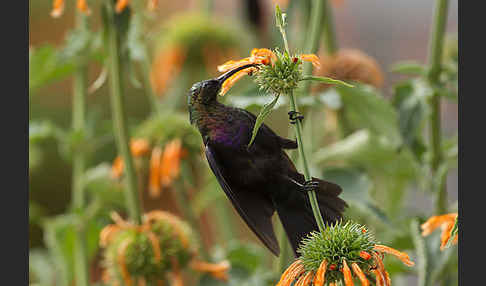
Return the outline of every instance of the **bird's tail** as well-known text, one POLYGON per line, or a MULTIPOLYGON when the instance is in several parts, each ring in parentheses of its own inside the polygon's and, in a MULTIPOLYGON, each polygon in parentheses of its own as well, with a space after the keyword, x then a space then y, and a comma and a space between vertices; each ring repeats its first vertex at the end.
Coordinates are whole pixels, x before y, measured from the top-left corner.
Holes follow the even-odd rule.
MULTIPOLYGON (((294 251, 297 257, 297 250, 303 238, 313 231, 318 231, 318 227, 315 220, 307 192, 302 191, 301 186, 306 180, 302 174, 296 173, 291 180, 289 177, 284 185, 286 189, 279 192, 279 194, 274 196, 274 204, 280 219, 294 251)), ((337 196, 343 191, 338 185, 314 177, 313 180, 319 182, 319 186, 315 191, 320 209, 324 222, 329 224, 341 219, 342 213, 347 206, 346 202, 337 196)))

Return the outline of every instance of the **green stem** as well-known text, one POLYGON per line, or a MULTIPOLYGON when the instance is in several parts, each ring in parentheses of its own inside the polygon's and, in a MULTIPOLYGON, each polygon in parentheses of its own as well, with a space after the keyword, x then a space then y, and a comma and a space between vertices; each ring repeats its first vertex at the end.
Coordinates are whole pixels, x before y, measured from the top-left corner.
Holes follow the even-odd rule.
MULTIPOLYGON (((311 12, 310 35, 305 48, 306 53, 316 53, 319 48, 319 42, 320 36, 322 32, 322 25, 321 25, 325 11, 327 0, 315 0, 312 6, 311 12)), ((303 74, 304 76, 312 74, 312 63, 304 63, 303 74)), ((302 81, 302 90, 304 93, 308 92, 310 85, 310 81, 302 81)))
POLYGON ((137 224, 141 224, 141 211, 139 194, 137 188, 137 180, 129 145, 129 137, 123 98, 123 90, 121 82, 120 55, 120 50, 118 34, 118 28, 114 20, 115 14, 111 1, 105 1, 108 5, 111 17, 109 25, 108 41, 110 84, 110 91, 112 115, 114 124, 114 128, 115 138, 124 163, 126 178, 125 198, 130 219, 137 224))
MULTIPOLYGON (((87 65, 79 62, 74 75, 73 90, 72 115, 72 129, 76 132, 85 132, 86 97, 87 89, 87 65)), ((75 279, 76 285, 83 286, 89 285, 88 260, 86 249, 86 233, 82 222, 76 229, 76 234, 74 244, 74 257, 75 279)), ((72 180, 72 206, 75 211, 83 210, 85 203, 85 197, 82 177, 85 170, 85 155, 83 151, 73 153, 72 180)), ((85 16, 78 13, 76 20, 78 28, 87 28, 87 21, 85 16)))
MULTIPOLYGON (((439 79, 442 68, 442 63, 443 47, 448 8, 448 0, 436 0, 434 16, 434 24, 432 29, 431 38, 429 49, 429 63, 430 67, 428 77, 428 79, 432 86, 437 86, 439 83, 439 79)), ((432 153, 432 157, 430 163, 433 178, 435 178, 438 169, 443 159, 443 156, 441 148, 441 128, 440 107, 441 101, 439 92, 435 91, 429 100, 429 104, 431 109, 431 113, 429 121, 430 135, 430 148, 432 153)), ((447 202, 446 183, 437 186, 438 195, 437 196, 436 209, 437 213, 445 213, 447 210, 447 202)))
MULTIPOLYGON (((151 81, 150 80, 151 62, 149 50, 147 46, 144 41, 142 49, 144 56, 140 63, 140 67, 142 71, 143 82, 145 93, 147 96, 152 112, 156 114, 161 114, 161 107, 159 103, 159 100, 152 87, 151 81)), ((136 12, 133 17, 134 17, 133 21, 139 21, 142 26, 145 27, 145 10, 144 1, 138 0, 134 1, 134 5, 136 12)))
POLYGON ((336 37, 332 7, 327 0, 323 0, 325 1, 322 1, 324 6, 325 16, 323 20, 324 32, 324 38, 328 54, 334 54, 338 49, 338 47, 336 37))
MULTIPOLYGON (((302 137, 302 124, 298 119, 295 125, 295 130, 298 146, 299 154, 303 164, 305 181, 308 181, 312 179, 310 173, 307 161, 305 155, 302 137)), ((324 232, 325 228, 325 224, 319 209, 319 207, 315 192, 314 190, 307 193, 308 194, 313 213, 320 231, 324 232)), ((290 110, 296 112, 298 111, 296 101, 292 91, 287 95, 289 95, 290 99, 290 110)))

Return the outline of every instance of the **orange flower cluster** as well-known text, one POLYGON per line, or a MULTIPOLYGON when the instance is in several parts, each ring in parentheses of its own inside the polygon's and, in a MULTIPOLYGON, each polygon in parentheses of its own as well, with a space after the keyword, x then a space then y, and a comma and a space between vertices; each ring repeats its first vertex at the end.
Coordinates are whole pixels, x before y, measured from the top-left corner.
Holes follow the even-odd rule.
MULTIPOLYGON (((444 250, 447 244, 451 237, 451 232, 454 226, 458 213, 450 213, 443 215, 430 217, 425 223, 421 225, 422 232, 422 236, 426 236, 430 234, 440 226, 442 230, 441 239, 440 250, 444 250)), ((457 244, 458 240, 458 236, 457 233, 453 239, 452 244, 457 244)))
MULTIPOLYGON (((124 230, 134 230, 147 236, 151 244, 155 263, 159 263, 162 257, 162 250, 160 247, 160 240, 153 228, 154 224, 161 221, 168 224, 174 229, 174 233, 184 249, 192 253, 192 257, 188 267, 196 271, 209 274, 215 278, 220 280, 227 281, 228 277, 227 272, 230 267, 229 261, 224 261, 214 264, 201 261, 196 258, 197 253, 189 243, 189 238, 183 229, 182 222, 177 216, 167 212, 158 210, 149 212, 144 215, 142 225, 135 225, 122 219, 117 213, 113 212, 111 216, 115 224, 111 224, 104 227, 100 234, 100 246, 106 248, 115 241, 117 234, 124 230)), ((126 258, 126 252, 128 248, 134 241, 133 237, 128 236, 122 240, 117 242, 118 246, 116 250, 116 263, 121 273, 125 285, 134 285, 132 277, 128 270, 126 258)), ((171 261, 172 266, 169 274, 174 285, 183 285, 181 273, 177 262, 173 258, 171 261)), ((106 283, 110 282, 111 278, 109 272, 105 269, 102 280, 106 283)), ((138 278, 138 285, 146 285, 145 278, 138 278)), ((157 280, 158 286, 163 280, 157 280)))
MULTIPOLYGON (((55 18, 60 17, 63 13, 65 4, 65 0, 53 0, 53 8, 51 12, 51 16, 55 18)), ((77 7, 80 12, 90 16, 91 12, 88 6, 86 0, 77 0, 77 7)), ((115 7, 115 11, 120 14, 128 5, 130 1, 128 0, 117 0, 115 7)), ((147 6, 150 11, 154 11, 157 6, 159 0, 149 0, 147 6)))
MULTIPOLYGON (((274 52, 268 49, 264 48, 254 48, 251 52, 250 56, 239 60, 230 60, 219 66, 217 68, 219 72, 225 72, 246 65, 251 64, 274 65, 277 60, 277 57, 274 52)), ((254 72, 257 71, 257 67, 250 67, 240 71, 236 73, 224 82, 221 89, 220 95, 224 95, 235 83, 245 75, 250 75, 254 72)), ((319 58, 313 54, 303 54, 299 56, 301 60, 311 62, 315 67, 319 68, 320 66, 319 58)))
MULTIPOLYGON (((289 286, 295 281, 295 286, 309 286, 307 285, 322 286, 326 284, 326 272, 336 270, 337 266, 333 264, 329 265, 326 259, 322 261, 317 271, 306 271, 302 262, 302 260, 298 259, 287 268, 282 275, 280 280, 276 286, 289 286)), ((360 257, 366 260, 373 259, 375 266, 369 271, 376 276, 376 286, 387 286, 391 285, 391 281, 389 275, 385 269, 382 259, 385 253, 390 254, 395 256, 408 266, 413 266, 415 262, 412 262, 407 254, 383 245, 375 245, 372 254, 364 251, 360 251, 360 257)), ((348 265, 348 262, 343 257, 342 262, 342 267, 338 270, 342 272, 344 279, 344 285, 349 286, 354 286, 353 277, 353 273, 359 280, 363 286, 368 286, 369 282, 364 272, 355 261, 351 263, 351 269, 348 265)), ((338 285, 338 281, 327 281, 329 285, 338 285)))
POLYGON ((383 74, 376 60, 358 50, 345 50, 347 49, 338 51, 335 55, 329 56, 324 56, 321 60, 322 68, 316 75, 329 77, 345 81, 354 81, 362 83, 369 84, 378 88, 382 86, 384 81, 383 74))
POLYGON ((186 54, 185 50, 181 47, 177 46, 173 46, 168 48, 163 52, 157 55, 153 63, 151 70, 151 83, 154 90, 158 95, 162 95, 167 89, 169 85, 173 80, 179 73, 186 58, 186 54))
MULTIPOLYGON (((149 192, 150 196, 155 197, 159 196, 163 188, 171 185, 174 179, 178 178, 180 171, 180 160, 187 155, 187 151, 182 148, 182 144, 180 139, 174 139, 166 144, 164 148, 157 146, 152 149, 150 162, 149 185, 149 192)), ((150 146, 147 140, 143 139, 134 139, 130 145, 132 156, 139 157, 144 156, 150 152, 150 146)), ((112 178, 118 178, 122 175, 124 166, 123 161, 120 156, 115 158, 112 167, 112 178)))

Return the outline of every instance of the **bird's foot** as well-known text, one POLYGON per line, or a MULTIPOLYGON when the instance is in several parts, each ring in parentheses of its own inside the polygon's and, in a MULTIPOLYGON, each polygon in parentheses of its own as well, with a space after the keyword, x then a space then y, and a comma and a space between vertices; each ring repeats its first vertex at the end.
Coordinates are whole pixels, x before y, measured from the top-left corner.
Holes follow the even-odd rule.
POLYGON ((312 191, 318 189, 319 185, 319 182, 317 181, 309 180, 311 181, 306 181, 302 186, 302 191, 307 192, 312 191))
POLYGON ((291 124, 295 124, 297 121, 298 119, 301 123, 304 118, 304 117, 300 112, 294 111, 289 111, 288 113, 290 122, 291 124))

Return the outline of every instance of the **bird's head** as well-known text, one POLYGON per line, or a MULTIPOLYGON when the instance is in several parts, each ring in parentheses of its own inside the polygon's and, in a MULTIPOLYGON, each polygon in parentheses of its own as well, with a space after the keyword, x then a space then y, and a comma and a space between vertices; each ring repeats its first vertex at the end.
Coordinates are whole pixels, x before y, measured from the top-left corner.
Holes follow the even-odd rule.
POLYGON ((224 82, 236 73, 244 69, 251 67, 256 66, 256 64, 249 64, 234 69, 227 72, 216 78, 202 81, 196 83, 192 86, 188 95, 188 103, 190 106, 196 104, 209 104, 212 102, 216 101, 217 95, 221 88, 224 82))

